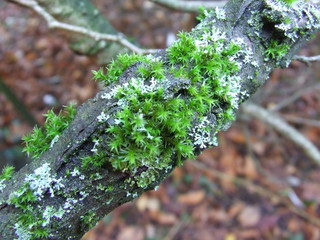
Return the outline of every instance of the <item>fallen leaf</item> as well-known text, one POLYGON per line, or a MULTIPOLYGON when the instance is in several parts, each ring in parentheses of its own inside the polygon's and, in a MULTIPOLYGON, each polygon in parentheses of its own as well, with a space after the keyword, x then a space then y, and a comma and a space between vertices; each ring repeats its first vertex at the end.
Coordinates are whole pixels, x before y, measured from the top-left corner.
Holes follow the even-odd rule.
POLYGON ((160 203, 158 199, 156 198, 151 198, 146 195, 143 195, 137 199, 136 204, 137 207, 139 211, 143 211, 142 212, 148 209, 149 210, 156 211, 160 209, 160 203))
POLYGON ((126 240, 130 239, 139 240, 143 240, 145 236, 144 237, 144 232, 142 228, 138 227, 128 226, 130 227, 126 227, 122 229, 121 229, 120 233, 117 238, 117 240, 126 240))
POLYGON ((157 211, 150 211, 149 213, 152 220, 153 220, 159 224, 164 225, 173 225, 177 223, 178 221, 177 217, 174 214, 168 213, 157 211))
POLYGON ((199 191, 195 191, 189 192, 185 194, 180 194, 178 197, 177 201, 182 204, 193 205, 194 205, 198 204, 204 200, 205 196, 205 192, 202 190, 197 190, 199 191))
POLYGON ((243 172, 246 177, 250 179, 256 179, 258 176, 259 175, 257 171, 255 162, 254 161, 251 156, 247 156, 246 155, 244 164, 243 168, 243 172))
POLYGON ((250 206, 246 206, 241 212, 238 217, 238 220, 243 227, 251 227, 256 225, 259 221, 261 217, 261 213, 259 208, 257 207, 250 206))
POLYGON ((228 233, 224 238, 224 240, 236 240, 236 236, 234 234, 230 233, 228 233))

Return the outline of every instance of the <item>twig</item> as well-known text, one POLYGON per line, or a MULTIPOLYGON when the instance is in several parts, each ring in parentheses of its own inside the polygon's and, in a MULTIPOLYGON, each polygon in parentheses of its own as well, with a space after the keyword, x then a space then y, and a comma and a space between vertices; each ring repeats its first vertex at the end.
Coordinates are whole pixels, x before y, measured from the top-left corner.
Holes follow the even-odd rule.
POLYGON ((168 8, 171 9, 179 11, 188 12, 199 12, 199 7, 203 7, 207 9, 211 9, 217 7, 222 7, 228 2, 223 0, 221 1, 208 1, 210 2, 202 1, 191 1, 171 0, 149 0, 152 2, 168 8))
POLYGON ((262 187, 249 180, 242 178, 238 177, 234 177, 232 176, 216 170, 207 166, 204 164, 198 161, 190 161, 187 163, 192 165, 198 169, 214 177, 215 177, 233 182, 241 186, 251 190, 254 191, 262 196, 273 199, 277 200, 277 201, 282 203, 287 206, 290 210, 299 216, 303 218, 309 222, 315 225, 320 227, 320 219, 317 218, 309 214, 309 213, 302 209, 297 207, 287 199, 284 198, 278 194, 262 187))
POLYGON ((307 125, 314 127, 320 128, 320 121, 315 120, 311 119, 301 118, 300 117, 287 115, 281 114, 281 118, 282 117, 289 122, 300 124, 307 125))
POLYGON ((51 15, 42 7, 38 3, 37 1, 33 0, 11 0, 9 1, 14 2, 23 6, 28 7, 35 11, 45 19, 47 23, 49 28, 53 28, 65 30, 85 35, 92 38, 96 41, 104 40, 118 43, 134 52, 138 54, 152 54, 158 51, 158 49, 143 49, 138 47, 127 40, 121 32, 116 35, 106 34, 94 31, 88 29, 83 27, 65 23, 61 22, 57 20, 51 15))
POLYGON ((302 89, 298 91, 291 96, 278 103, 278 104, 268 110, 272 111, 278 111, 283 108, 300 98, 303 95, 310 91, 313 91, 318 89, 320 90, 320 83, 313 85, 302 89))
POLYGON ((309 65, 313 62, 315 62, 320 61, 320 55, 316 55, 318 56, 313 56, 309 57, 305 56, 295 56, 294 59, 295 60, 301 61, 302 62, 308 65, 309 65))
POLYGON ((244 103, 242 107, 243 112, 267 124, 276 130, 285 137, 289 139, 302 149, 306 155, 318 165, 320 165, 320 153, 316 146, 312 143, 304 136, 278 116, 272 112, 265 109, 261 107, 251 103, 244 103))

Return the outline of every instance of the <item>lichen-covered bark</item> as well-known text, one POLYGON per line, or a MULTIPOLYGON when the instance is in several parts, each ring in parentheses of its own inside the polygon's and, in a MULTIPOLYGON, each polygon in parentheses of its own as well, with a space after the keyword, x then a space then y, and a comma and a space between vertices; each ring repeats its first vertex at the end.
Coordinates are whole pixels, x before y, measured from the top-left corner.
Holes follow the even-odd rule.
MULTIPOLYGON (((136 176, 141 175, 148 170, 148 166, 143 165, 134 172, 118 171, 107 162, 98 172, 92 169, 88 169, 84 172, 80 171, 81 167, 81 157, 92 154, 94 144, 92 137, 100 136, 104 139, 110 139, 110 134, 105 131, 105 126, 114 124, 115 118, 109 118, 107 123, 102 124, 98 120, 102 112, 111 116, 119 110, 119 100, 113 96, 105 97, 118 86, 124 86, 131 80, 137 77, 137 68, 142 64, 137 62, 123 72, 118 81, 108 86, 94 98, 89 100, 79 107, 74 120, 48 151, 15 174, 12 179, 4 182, 5 186, 0 195, 0 238, 6 240, 17 238, 25 234, 17 223, 24 223, 21 219, 23 212, 33 211, 48 222, 43 222, 43 227, 47 229, 48 235, 40 239, 79 239, 88 229, 88 221, 95 221, 123 203, 130 201, 145 191, 155 188, 171 171, 178 163, 174 156, 165 170, 159 172, 154 180, 146 187, 140 187, 132 180, 136 176), (15 204, 14 198, 18 198, 27 194, 18 190, 32 189, 37 199, 30 201, 30 208, 24 209, 15 204), (49 217, 40 210, 52 209, 56 210, 49 217)), ((203 40, 203 36, 210 32, 210 41, 218 35, 211 34, 219 32, 218 37, 227 41, 234 41, 242 48, 236 58, 238 69, 236 73, 240 80, 240 90, 236 94, 245 93, 234 98, 237 102, 232 103, 237 106, 256 91, 264 82, 273 68, 280 66, 286 66, 299 47, 306 42, 311 35, 320 28, 319 9, 311 5, 302 5, 306 8, 284 6, 284 1, 268 0, 263 1, 249 0, 234 0, 229 2, 223 11, 215 11, 206 14, 206 18, 190 33, 196 44, 204 45, 208 43, 203 40), (287 25, 280 25, 284 18, 287 25)), ((181 77, 174 76, 167 70, 165 74, 164 88, 167 96, 183 99, 189 98, 185 91, 192 83, 192 80, 181 77)), ((219 113, 225 109, 222 103, 219 108, 213 108, 208 117, 209 124, 214 125, 218 119, 219 113)), ((162 50, 154 57, 162 59, 166 63, 164 67, 172 67, 169 63, 169 55, 166 50, 162 50)), ((225 129, 231 124, 231 120, 220 119, 224 125, 219 129, 225 129)), ((191 128, 196 128, 199 122, 193 120, 191 128)), ((201 147, 194 148, 196 154, 200 153, 201 147)), ((185 71, 193 70, 186 67, 185 71)), ((43 1, 48 3, 58 1, 43 1)), ((57 14, 61 13, 56 9, 57 14)), ((228 76, 223 75, 227 80, 228 76)))

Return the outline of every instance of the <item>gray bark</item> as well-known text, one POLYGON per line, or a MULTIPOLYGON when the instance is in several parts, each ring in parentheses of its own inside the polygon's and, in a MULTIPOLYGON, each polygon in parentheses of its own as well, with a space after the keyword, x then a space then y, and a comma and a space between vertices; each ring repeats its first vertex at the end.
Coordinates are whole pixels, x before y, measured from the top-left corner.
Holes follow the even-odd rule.
MULTIPOLYGON (((43 193, 42 199, 38 204, 42 209, 48 206, 52 206, 56 209, 66 204, 66 195, 78 200, 70 210, 63 215, 61 219, 56 219, 47 226, 50 234, 49 239, 79 239, 88 229, 81 221, 81 217, 90 212, 95 213, 97 217, 102 217, 120 205, 131 200, 145 191, 155 188, 172 170, 177 164, 177 160, 173 158, 167 172, 163 171, 153 183, 146 189, 140 188, 136 185, 131 185, 124 181, 131 178, 133 173, 115 171, 109 164, 101 169, 101 180, 92 180, 86 175, 81 181, 78 177, 67 176, 66 172, 80 165, 80 156, 89 154, 92 147, 91 136, 99 134, 108 139, 107 133, 101 132, 103 126, 97 122, 97 118, 102 111, 112 114, 119 109, 116 99, 107 100, 100 97, 104 94, 111 91, 117 84, 121 86, 135 76, 137 67, 141 63, 136 63, 127 69, 121 76, 118 82, 107 87, 94 98, 89 100, 79 107, 75 119, 59 138, 58 142, 38 159, 29 164, 16 173, 6 186, 0 196, 0 238, 6 240, 17 238, 13 227, 22 211, 7 204, 11 193, 16 191, 21 187, 27 176, 31 174, 45 163, 51 168, 50 172, 55 179, 61 178, 65 187, 59 192, 51 196, 49 189, 43 193), (99 185, 112 186, 110 191, 97 190, 99 185), (91 193, 83 199, 79 193, 84 191, 91 193)), ((242 38, 253 53, 252 60, 258 64, 259 68, 249 63, 243 64, 238 73, 241 78, 241 89, 251 95, 264 83, 272 69, 279 66, 285 67, 290 61, 302 44, 306 43, 311 34, 315 33, 320 27, 319 17, 301 8, 286 13, 287 17, 296 22, 297 16, 299 16, 299 21, 296 30, 292 30, 297 36, 293 40, 280 31, 276 31, 274 27, 278 24, 276 17, 281 13, 267 6, 266 1, 246 0, 234 0, 229 2, 225 8, 226 20, 220 20, 208 15, 193 31, 194 38, 203 34, 205 29, 215 20, 214 27, 225 33, 227 39, 233 39, 242 38), (270 42, 275 39, 281 44, 291 45, 289 51, 279 59, 270 59, 266 61, 265 51, 270 42), (256 13, 261 14, 265 12, 265 17, 257 20, 262 24, 260 28, 253 25, 251 20, 256 13), (267 14, 275 14, 275 19, 268 18, 267 14)), ((166 77, 170 80, 169 86, 166 87, 172 96, 184 98, 182 90, 189 84, 191 80, 175 78, 168 73, 166 77)), ((156 55, 167 60, 167 52, 163 50, 156 55)), ((49 2, 53 2, 59 7, 59 1, 44 1, 50 6, 49 2)), ((136 174, 140 174, 147 169, 142 167, 136 174)), ((217 110, 212 108, 212 114, 216 116, 217 110)), ((225 129, 232 123, 225 121, 225 129)), ((200 153, 201 149, 195 149, 196 153, 200 153)), ((240 98, 239 103, 246 99, 240 98)), ((56 15, 60 12, 56 10, 56 15)))

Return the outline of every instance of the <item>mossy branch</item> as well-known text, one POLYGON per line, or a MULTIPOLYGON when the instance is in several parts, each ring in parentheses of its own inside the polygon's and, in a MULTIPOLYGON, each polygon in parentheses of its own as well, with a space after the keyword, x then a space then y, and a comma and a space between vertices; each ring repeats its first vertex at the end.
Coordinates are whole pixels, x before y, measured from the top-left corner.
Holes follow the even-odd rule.
MULTIPOLYGON (((59 134, 59 138, 51 141, 47 151, 40 154, 37 149, 41 144, 28 145, 30 155, 34 153, 34 161, 9 178, 0 179, 0 239, 79 239, 83 233, 100 218, 121 204, 130 201, 145 191, 156 188, 174 167, 181 165, 184 160, 200 153, 204 148, 216 144, 216 133, 229 127, 240 104, 244 101, 262 85, 273 68, 287 66, 301 45, 305 43, 320 27, 320 10, 315 6, 307 3, 270 0, 259 1, 247 0, 233 0, 223 9, 204 11, 201 23, 191 33, 180 33, 180 39, 169 48, 151 56, 122 55, 109 66, 109 71, 106 75, 103 70, 95 71, 95 78, 105 83, 105 89, 78 108, 74 118, 66 129, 59 134)), ((57 119, 50 113, 50 118, 57 119)))

